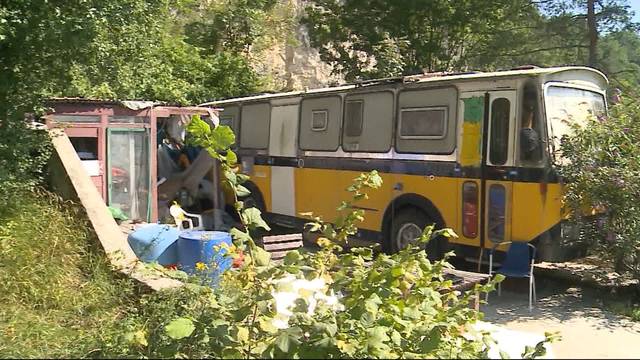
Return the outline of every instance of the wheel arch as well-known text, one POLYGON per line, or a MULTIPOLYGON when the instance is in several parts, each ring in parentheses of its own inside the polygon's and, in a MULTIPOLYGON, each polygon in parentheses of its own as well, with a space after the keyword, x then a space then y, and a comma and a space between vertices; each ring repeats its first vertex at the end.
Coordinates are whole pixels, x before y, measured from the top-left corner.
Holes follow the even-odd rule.
POLYGON ((398 213, 404 209, 413 207, 423 212, 433 220, 434 220, 437 228, 442 228, 446 225, 440 212, 434 204, 424 196, 413 193, 406 193, 408 194, 403 194, 395 198, 386 208, 383 215, 381 230, 383 236, 389 236, 389 232, 391 231, 391 226, 394 215, 398 213))

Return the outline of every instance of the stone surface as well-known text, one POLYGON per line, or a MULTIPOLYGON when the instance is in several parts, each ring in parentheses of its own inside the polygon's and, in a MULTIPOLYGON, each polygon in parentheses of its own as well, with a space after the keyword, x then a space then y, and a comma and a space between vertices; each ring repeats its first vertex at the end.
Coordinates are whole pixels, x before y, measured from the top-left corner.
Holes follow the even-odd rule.
POLYGON ((253 48, 251 53, 254 66, 259 74, 271 76, 270 86, 274 91, 299 90, 319 88, 343 82, 342 77, 331 74, 331 67, 322 61, 317 50, 311 47, 308 32, 305 26, 299 24, 298 20, 302 17, 308 2, 303 0, 280 0, 274 16, 290 17, 296 20, 291 22, 290 28, 286 28, 282 31, 264 47, 253 48))

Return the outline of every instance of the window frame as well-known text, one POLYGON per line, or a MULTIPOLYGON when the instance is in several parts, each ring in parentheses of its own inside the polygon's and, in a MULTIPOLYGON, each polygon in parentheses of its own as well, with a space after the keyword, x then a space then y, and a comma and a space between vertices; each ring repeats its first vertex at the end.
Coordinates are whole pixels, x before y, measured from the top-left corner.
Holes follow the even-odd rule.
POLYGON ((512 114, 512 109, 514 105, 509 97, 505 96, 499 96, 492 99, 490 105, 489 131, 490 137, 488 143, 488 163, 495 166, 506 166, 509 162, 510 158, 509 154, 511 149, 510 145, 514 142, 511 135, 512 131, 511 121, 514 114, 512 114), (501 99, 507 100, 508 111, 506 121, 507 128, 506 129, 506 141, 502 155, 505 157, 501 163, 494 162, 492 156, 492 152, 494 145, 493 139, 496 139, 494 125, 494 104, 501 99))
POLYGON ((310 130, 316 132, 326 132, 328 128, 329 118, 329 109, 314 109, 313 111, 312 109, 311 123, 310 130), (318 128, 314 127, 314 116, 317 114, 324 114, 324 124, 322 128, 318 128))
POLYGON ((400 116, 398 120, 398 137, 403 140, 441 140, 447 137, 449 109, 449 106, 445 105, 440 105, 436 106, 413 107, 405 108, 400 108, 399 111, 400 116), (411 135, 407 136, 402 134, 402 127, 404 118, 403 116, 404 112, 415 112, 422 111, 425 110, 430 111, 435 111, 444 110, 444 116, 442 119, 442 127, 444 130, 442 135, 411 135))
POLYGON ((361 137, 364 129, 364 121, 365 99, 360 99, 348 100, 346 96, 344 102, 345 103, 344 107, 343 124, 343 139, 345 136, 352 137, 361 137), (347 128, 348 128, 347 122, 348 120, 347 116, 348 112, 348 108, 349 104, 354 104, 356 103, 360 104, 360 119, 358 127, 359 131, 357 135, 348 134, 347 128))

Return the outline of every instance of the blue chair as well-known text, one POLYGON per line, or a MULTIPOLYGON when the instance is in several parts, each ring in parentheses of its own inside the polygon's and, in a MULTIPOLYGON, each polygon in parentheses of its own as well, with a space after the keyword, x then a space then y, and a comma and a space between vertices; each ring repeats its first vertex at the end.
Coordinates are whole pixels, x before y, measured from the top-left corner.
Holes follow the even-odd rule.
MULTIPOLYGON (((490 277, 493 273, 505 275, 505 277, 524 278, 529 278, 529 310, 532 311, 532 300, 536 302, 536 297, 535 280, 533 272, 534 264, 536 253, 536 248, 528 242, 509 241, 494 244, 489 255, 489 273, 490 277), (501 265, 497 270, 493 271, 493 255, 497 247, 506 244, 511 244, 501 265)), ((500 297, 501 291, 501 284, 498 284, 498 294, 500 297)), ((488 293, 486 299, 488 302, 488 293)))

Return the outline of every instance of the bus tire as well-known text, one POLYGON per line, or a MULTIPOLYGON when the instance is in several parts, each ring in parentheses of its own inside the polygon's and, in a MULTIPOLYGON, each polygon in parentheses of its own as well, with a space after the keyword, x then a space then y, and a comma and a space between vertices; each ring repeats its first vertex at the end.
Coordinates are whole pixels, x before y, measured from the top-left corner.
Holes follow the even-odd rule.
MULTIPOLYGON (((411 240, 419 237, 427 226, 437 223, 425 213, 417 208, 411 207, 400 210, 392 221, 390 234, 385 241, 385 252, 390 253, 395 253, 406 247, 411 240)), ((446 251, 446 239, 439 237, 428 242, 425 249, 430 260, 438 260, 443 258, 446 251)))

